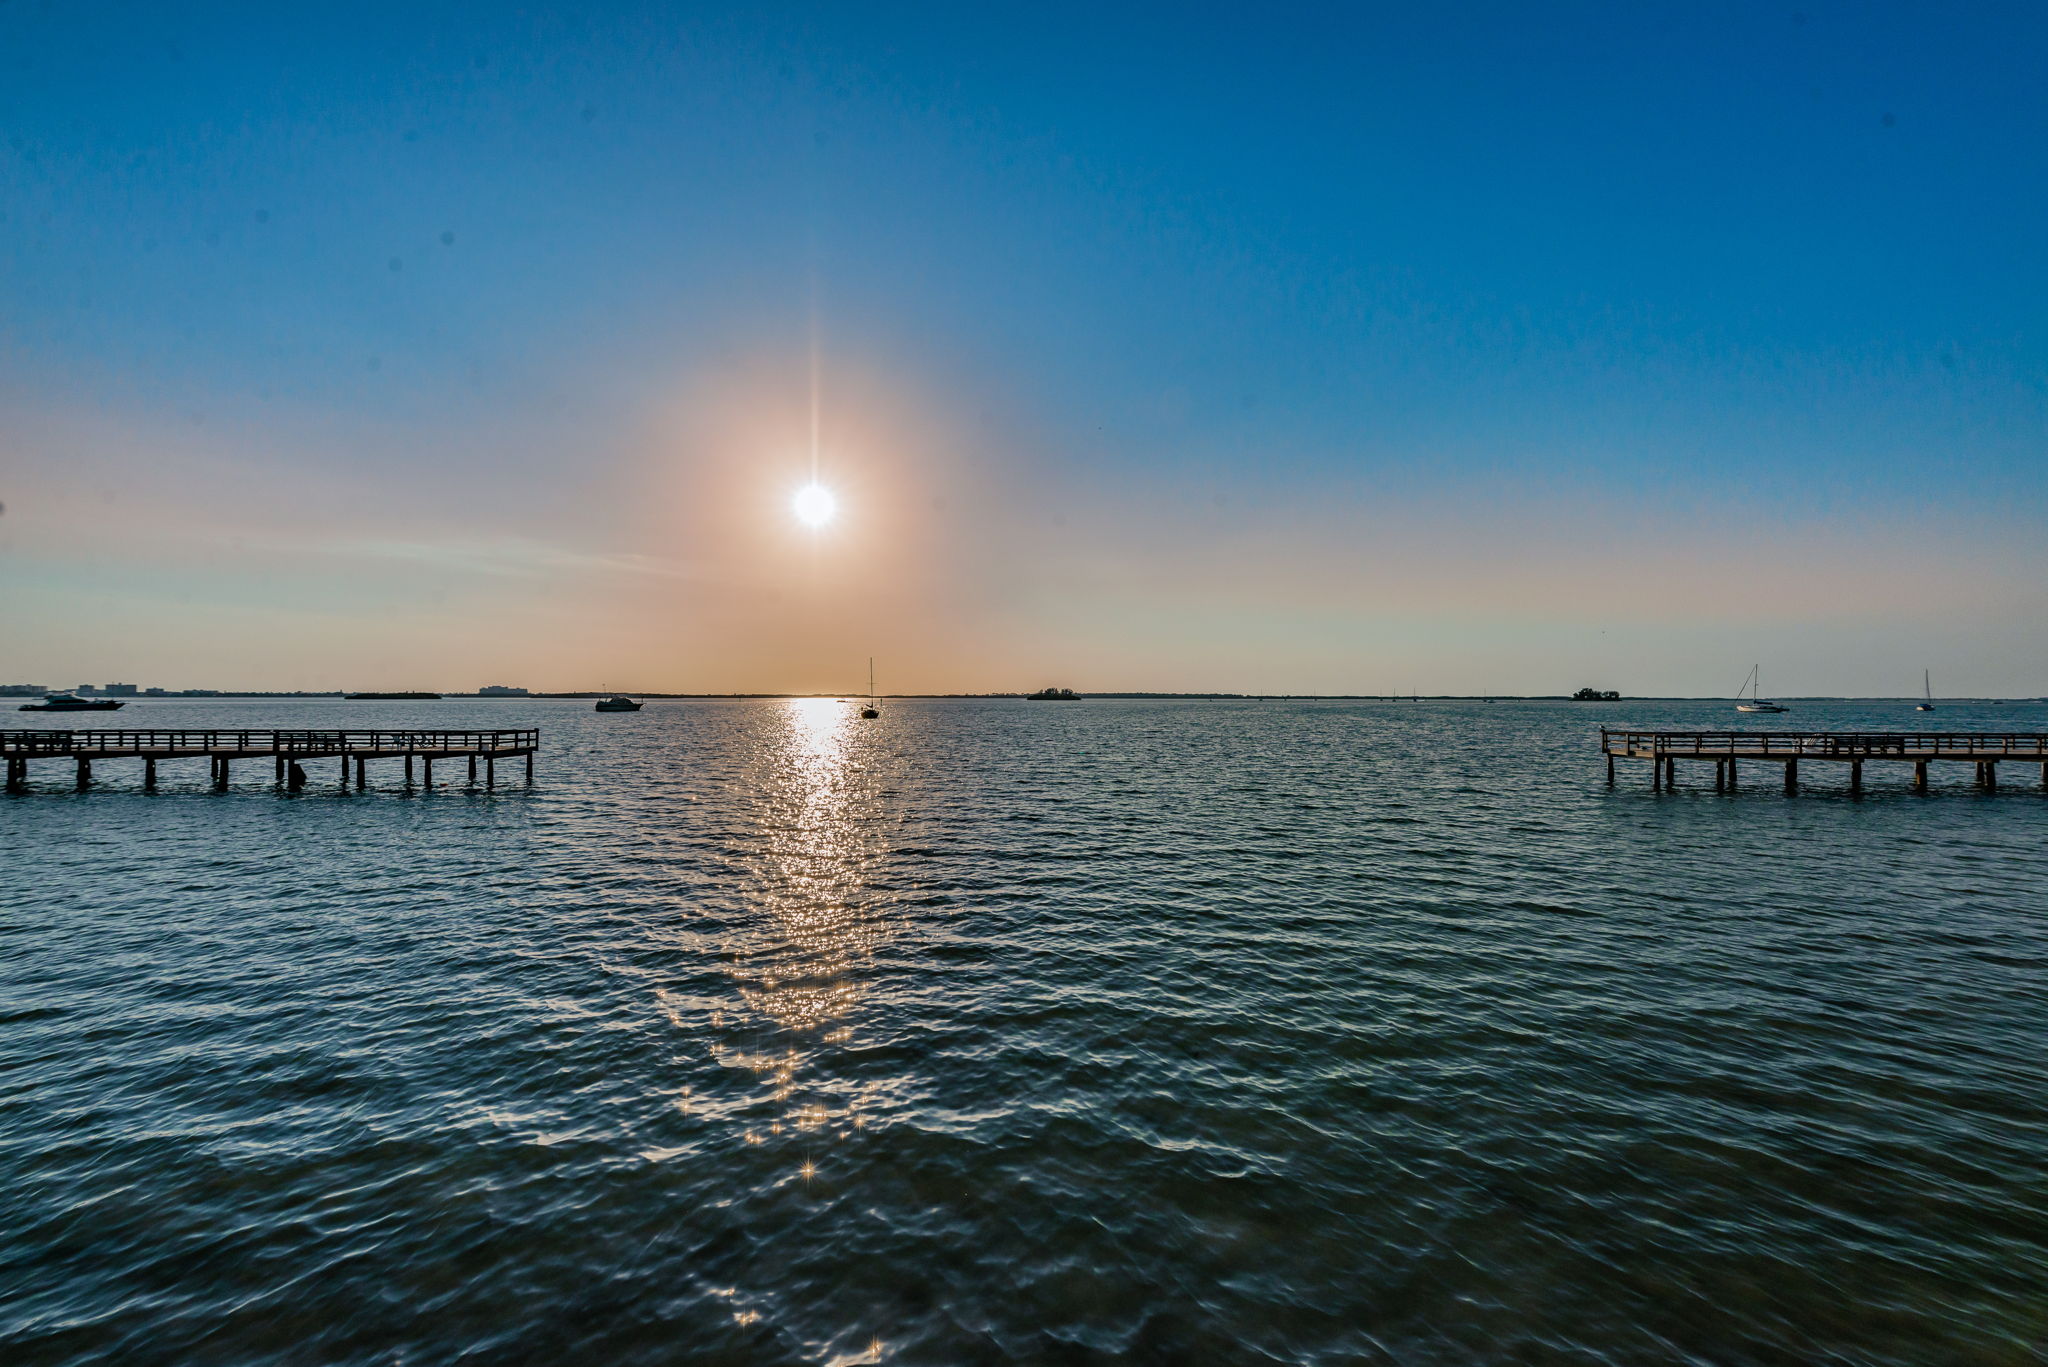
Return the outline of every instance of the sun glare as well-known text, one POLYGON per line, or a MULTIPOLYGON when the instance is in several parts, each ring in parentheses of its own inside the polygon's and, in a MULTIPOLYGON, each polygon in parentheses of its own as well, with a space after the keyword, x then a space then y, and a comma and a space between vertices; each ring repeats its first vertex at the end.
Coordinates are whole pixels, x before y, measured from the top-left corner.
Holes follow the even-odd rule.
POLYGON ((837 499, 830 490, 815 482, 798 490, 793 499, 793 510, 797 518, 805 524, 814 528, 822 526, 833 519, 837 511, 837 499))

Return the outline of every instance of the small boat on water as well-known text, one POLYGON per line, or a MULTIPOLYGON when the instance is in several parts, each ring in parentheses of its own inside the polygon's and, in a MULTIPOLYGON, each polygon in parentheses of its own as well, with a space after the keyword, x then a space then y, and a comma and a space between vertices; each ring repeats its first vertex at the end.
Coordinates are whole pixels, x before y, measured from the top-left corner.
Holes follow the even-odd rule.
POLYGON ((615 695, 600 700, 595 704, 594 712, 632 712, 641 710, 643 704, 624 695, 615 695))
POLYGON ((868 700, 862 707, 859 714, 862 719, 875 719, 879 717, 879 712, 874 679, 874 664, 872 656, 870 662, 870 690, 868 700))
POLYGON ((1931 671, 1923 670, 1923 691, 1924 699, 1922 703, 1915 706, 1915 711, 1928 712, 1936 710, 1931 698, 1931 671))
POLYGON ((1745 680, 1743 688, 1748 690, 1749 696, 1744 699, 1742 690, 1738 689, 1737 711, 1749 713, 1783 713, 1790 710, 1781 704, 1760 698, 1760 666, 1753 665, 1751 673, 1745 680))
POLYGON ((40 703, 22 704, 18 710, 25 711, 106 711, 117 710, 124 705, 123 701, 111 699, 84 699, 68 693, 47 694, 40 703))
POLYGON ((1080 696, 1070 688, 1048 687, 1026 695, 1027 700, 1078 700, 1080 696))

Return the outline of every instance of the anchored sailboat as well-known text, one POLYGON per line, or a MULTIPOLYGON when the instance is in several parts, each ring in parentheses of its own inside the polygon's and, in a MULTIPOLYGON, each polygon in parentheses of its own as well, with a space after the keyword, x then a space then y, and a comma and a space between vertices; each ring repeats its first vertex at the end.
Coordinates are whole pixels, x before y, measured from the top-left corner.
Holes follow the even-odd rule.
POLYGON ((1916 705, 1915 710, 1922 712, 1930 712, 1936 710, 1931 698, 1931 672, 1923 670, 1923 689, 1924 699, 1921 704, 1916 705))
POLYGON ((868 701, 860 710, 860 717, 864 719, 873 719, 878 718, 879 712, 874 679, 874 664, 872 656, 870 662, 870 688, 868 701))
POLYGON ((1748 690, 1748 697, 1744 698, 1742 689, 1738 689, 1737 711, 1751 713, 1784 713, 1790 709, 1778 703, 1760 698, 1760 666, 1753 665, 1751 673, 1744 681, 1743 689, 1748 690))

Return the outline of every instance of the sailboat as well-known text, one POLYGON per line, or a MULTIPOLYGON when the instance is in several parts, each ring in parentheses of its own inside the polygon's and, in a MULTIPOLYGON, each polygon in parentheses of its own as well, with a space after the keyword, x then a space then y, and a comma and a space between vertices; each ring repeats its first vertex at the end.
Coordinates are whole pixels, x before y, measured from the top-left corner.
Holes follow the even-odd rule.
POLYGON ((1915 706, 1915 711, 1928 712, 1936 710, 1931 698, 1931 672, 1923 670, 1923 684, 1924 702, 1915 706))
POLYGON ((1743 687, 1748 690, 1749 696, 1744 699, 1742 690, 1738 689, 1737 711, 1749 713, 1783 713, 1789 710, 1783 705, 1760 698, 1760 666, 1753 665, 1751 675, 1745 679, 1743 687))
POLYGON ((879 717, 874 678, 874 664, 872 656, 870 662, 870 688, 868 701, 860 710, 860 717, 864 719, 874 719, 879 717))

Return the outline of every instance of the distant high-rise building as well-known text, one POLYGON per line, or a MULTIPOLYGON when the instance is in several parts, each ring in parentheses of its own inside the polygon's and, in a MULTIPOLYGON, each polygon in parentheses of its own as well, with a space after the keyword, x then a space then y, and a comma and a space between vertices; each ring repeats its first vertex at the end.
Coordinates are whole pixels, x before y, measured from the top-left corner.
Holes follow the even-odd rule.
POLYGON ((134 684, 114 682, 104 685, 101 691, 108 696, 118 696, 129 697, 136 696, 138 692, 138 686, 134 684))
POLYGON ((42 684, 7 684, 0 686, 0 696, 35 696, 40 697, 46 695, 50 691, 42 684))

